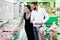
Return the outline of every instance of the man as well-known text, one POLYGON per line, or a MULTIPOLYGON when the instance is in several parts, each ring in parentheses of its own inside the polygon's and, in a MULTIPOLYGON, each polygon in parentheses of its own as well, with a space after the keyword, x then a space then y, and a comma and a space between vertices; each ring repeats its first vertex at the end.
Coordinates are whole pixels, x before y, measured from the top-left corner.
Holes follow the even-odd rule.
POLYGON ((31 23, 33 23, 33 27, 34 25, 33 29, 35 40, 39 40, 38 33, 37 27, 38 28, 45 23, 48 19, 49 18, 47 13, 46 12, 43 8, 39 8, 37 4, 37 2, 32 2, 31 9, 32 9, 31 16, 31 23), (45 18, 44 19, 44 17, 45 17, 45 18))

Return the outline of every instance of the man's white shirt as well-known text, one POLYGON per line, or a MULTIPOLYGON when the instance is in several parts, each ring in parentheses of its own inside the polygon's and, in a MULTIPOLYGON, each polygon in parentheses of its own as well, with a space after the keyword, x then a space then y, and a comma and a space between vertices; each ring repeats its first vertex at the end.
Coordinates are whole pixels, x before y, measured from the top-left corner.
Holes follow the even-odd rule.
POLYGON ((31 13, 31 20, 33 24, 33 26, 41 26, 39 25, 34 24, 36 23, 43 23, 41 22, 45 23, 48 19, 49 17, 45 10, 42 8, 38 8, 37 12, 36 10, 33 10, 31 13), (44 19, 44 17, 45 17, 45 18, 44 19))

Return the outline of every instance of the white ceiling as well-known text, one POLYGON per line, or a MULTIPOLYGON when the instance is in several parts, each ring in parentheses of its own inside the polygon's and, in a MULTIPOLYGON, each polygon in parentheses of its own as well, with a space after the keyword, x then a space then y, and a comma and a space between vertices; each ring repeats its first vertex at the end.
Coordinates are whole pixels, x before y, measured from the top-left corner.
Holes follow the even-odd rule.
POLYGON ((4 0, 12 3, 19 2, 17 0, 4 0))

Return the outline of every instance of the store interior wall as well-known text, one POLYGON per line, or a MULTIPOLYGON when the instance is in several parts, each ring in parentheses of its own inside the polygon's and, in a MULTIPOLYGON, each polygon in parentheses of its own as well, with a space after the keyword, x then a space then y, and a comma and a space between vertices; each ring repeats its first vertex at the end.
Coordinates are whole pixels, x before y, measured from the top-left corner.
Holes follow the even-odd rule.
MULTIPOLYGON (((12 20, 14 21, 13 18, 17 14, 17 16, 19 16, 19 12, 18 11, 19 9, 18 9, 18 4, 13 4, 14 3, 8 2, 8 1, 0 0, 0 15, 1 16, 0 19, 8 19, 8 20, 11 19, 11 22, 12 20), (4 7, 2 7, 3 5, 5 5, 4 7), (1 5, 2 4, 2 6, 1 5), (15 7, 13 8, 13 7, 15 7), (2 7, 2 8, 1 7, 2 7)), ((50 6, 51 4, 54 4, 54 1, 56 3, 56 7, 59 6, 60 0, 32 0, 32 1, 31 0, 18 0, 18 2, 33 2, 33 1, 39 1, 39 2, 50 2, 50 6)), ((22 7, 22 8, 24 8, 22 7)), ((23 11, 23 9, 22 10, 23 11)), ((18 19, 17 20, 18 20, 18 19)))

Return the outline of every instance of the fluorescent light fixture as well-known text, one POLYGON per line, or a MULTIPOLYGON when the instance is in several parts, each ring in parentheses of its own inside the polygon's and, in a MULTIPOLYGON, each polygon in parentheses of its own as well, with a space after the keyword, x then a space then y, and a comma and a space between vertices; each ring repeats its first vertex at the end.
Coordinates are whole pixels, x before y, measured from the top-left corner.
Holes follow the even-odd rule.
POLYGON ((25 5, 28 5, 26 4, 28 3, 24 2, 25 5))

